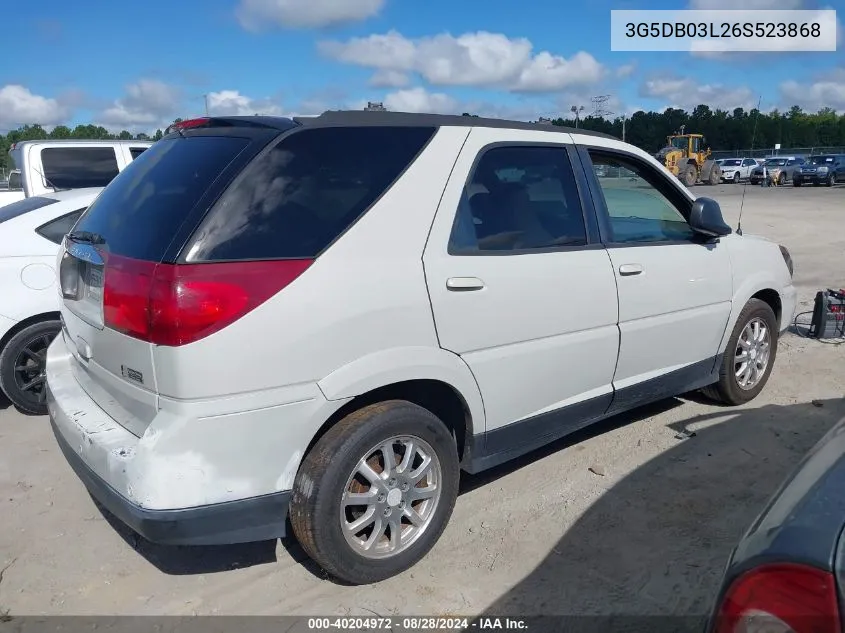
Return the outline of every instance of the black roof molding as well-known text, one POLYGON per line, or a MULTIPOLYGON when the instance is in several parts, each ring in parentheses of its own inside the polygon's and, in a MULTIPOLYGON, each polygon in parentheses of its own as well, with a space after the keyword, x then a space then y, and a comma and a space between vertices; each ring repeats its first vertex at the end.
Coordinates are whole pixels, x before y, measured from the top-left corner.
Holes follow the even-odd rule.
POLYGON ((537 123, 455 115, 405 113, 385 111, 342 110, 333 110, 314 117, 294 117, 294 121, 304 126, 402 126, 406 127, 427 126, 436 127, 453 126, 545 131, 552 133, 568 133, 619 140, 612 135, 588 130, 537 123))

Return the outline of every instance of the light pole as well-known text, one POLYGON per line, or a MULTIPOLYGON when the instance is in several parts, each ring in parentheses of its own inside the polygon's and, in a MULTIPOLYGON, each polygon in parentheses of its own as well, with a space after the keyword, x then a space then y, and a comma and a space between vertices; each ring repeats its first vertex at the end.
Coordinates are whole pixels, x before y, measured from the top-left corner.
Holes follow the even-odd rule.
POLYGON ((570 109, 574 114, 575 116, 576 126, 576 130, 579 126, 579 118, 580 120, 579 113, 581 112, 585 109, 583 105, 579 107, 575 105, 572 105, 570 109))

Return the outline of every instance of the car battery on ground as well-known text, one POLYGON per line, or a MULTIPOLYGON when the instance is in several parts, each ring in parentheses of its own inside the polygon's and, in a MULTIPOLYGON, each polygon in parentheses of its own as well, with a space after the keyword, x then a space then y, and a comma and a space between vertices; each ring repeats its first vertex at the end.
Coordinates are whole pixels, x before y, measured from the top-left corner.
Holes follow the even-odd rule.
POLYGON ((845 338, 845 289, 836 290, 828 289, 816 293, 812 320, 809 331, 809 335, 814 338, 822 339, 845 338))

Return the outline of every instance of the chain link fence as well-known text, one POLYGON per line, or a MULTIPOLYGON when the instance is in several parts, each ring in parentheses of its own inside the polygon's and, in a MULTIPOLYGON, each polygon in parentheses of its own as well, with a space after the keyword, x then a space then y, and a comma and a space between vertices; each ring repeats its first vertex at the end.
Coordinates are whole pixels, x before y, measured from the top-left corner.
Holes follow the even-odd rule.
POLYGON ((845 154, 845 147, 841 146, 821 146, 817 147, 806 147, 790 148, 775 150, 772 148, 765 148, 752 150, 748 149, 729 151, 712 151, 712 159, 729 158, 763 158, 774 155, 791 156, 789 155, 806 156, 825 154, 845 154))

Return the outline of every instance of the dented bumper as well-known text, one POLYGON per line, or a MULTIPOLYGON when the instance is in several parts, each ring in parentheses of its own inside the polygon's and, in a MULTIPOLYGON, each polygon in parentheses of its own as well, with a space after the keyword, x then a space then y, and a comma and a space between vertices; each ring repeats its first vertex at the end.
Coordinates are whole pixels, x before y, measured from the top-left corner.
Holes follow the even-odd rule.
POLYGON ((275 406, 255 407, 230 396, 222 403, 169 402, 162 398, 158 414, 141 437, 136 436, 102 410, 83 388, 74 373, 80 371, 62 336, 57 336, 47 353, 48 408, 51 424, 60 447, 70 465, 97 501, 125 524, 150 541, 166 544, 224 544, 265 540, 284 536, 290 492, 301 458, 326 407, 333 408, 339 405, 325 401, 316 386, 302 386, 273 395, 275 406))
POLYGON ((170 545, 216 545, 268 540, 286 536, 285 526, 290 496, 288 491, 258 497, 191 508, 172 510, 148 510, 134 504, 119 493, 94 472, 71 447, 60 431, 51 414, 51 422, 59 447, 70 465, 94 499, 111 514, 138 534, 151 542, 170 545))

